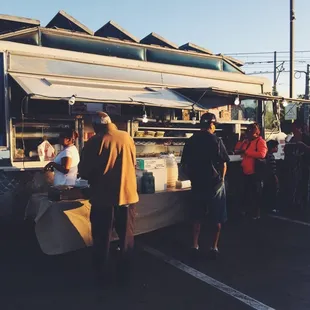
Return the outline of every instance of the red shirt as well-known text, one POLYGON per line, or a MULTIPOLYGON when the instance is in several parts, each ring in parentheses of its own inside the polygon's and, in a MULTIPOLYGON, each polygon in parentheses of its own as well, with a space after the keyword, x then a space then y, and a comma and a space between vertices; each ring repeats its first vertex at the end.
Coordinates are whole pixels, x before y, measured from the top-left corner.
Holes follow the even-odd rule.
POLYGON ((243 155, 243 159, 241 165, 243 169, 243 173, 247 175, 251 175, 255 173, 255 159, 261 159, 265 158, 268 150, 266 143, 266 141, 261 137, 259 137, 247 143, 244 143, 242 150, 245 150, 245 153, 243 155))

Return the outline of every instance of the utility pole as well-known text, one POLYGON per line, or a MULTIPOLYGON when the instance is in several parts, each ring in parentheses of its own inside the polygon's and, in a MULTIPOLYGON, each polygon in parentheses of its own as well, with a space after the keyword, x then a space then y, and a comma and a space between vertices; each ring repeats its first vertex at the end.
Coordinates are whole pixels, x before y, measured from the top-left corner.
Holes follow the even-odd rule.
POLYGON ((295 0, 290 0, 290 98, 293 98, 294 94, 294 60, 295 62, 294 55, 294 30, 295 18, 295 0))
POLYGON ((305 81, 306 85, 305 83, 305 99, 308 99, 309 101, 310 95, 310 84, 309 86, 310 80, 310 66, 308 63, 307 65, 306 77, 305 81))
POLYGON ((273 95, 276 96, 277 94, 277 53, 275 50, 274 55, 274 74, 273 89, 273 95))
MULTIPOLYGON (((309 108, 309 104, 303 104, 303 115, 305 127, 305 130, 308 134, 309 132, 309 113, 310 109, 309 108)), ((308 64, 307 63, 307 68, 305 82, 305 99, 309 99, 310 95, 310 89, 309 85, 310 81, 310 65, 308 64)))

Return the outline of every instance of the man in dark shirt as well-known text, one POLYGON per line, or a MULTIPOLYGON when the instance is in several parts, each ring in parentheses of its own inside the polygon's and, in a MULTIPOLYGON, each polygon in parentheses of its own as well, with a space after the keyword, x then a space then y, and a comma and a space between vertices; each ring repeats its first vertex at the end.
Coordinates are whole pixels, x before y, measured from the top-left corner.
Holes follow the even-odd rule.
MULTIPOLYGON (((294 135, 293 137, 285 147, 285 158, 289 163, 291 167, 291 176, 287 178, 289 180, 288 187, 293 189, 291 195, 293 198, 293 204, 302 208, 306 208, 309 203, 309 181, 310 159, 309 153, 310 147, 310 139, 309 135, 305 133, 304 124, 300 121, 296 120, 292 125, 292 131, 294 135)), ((289 189, 287 192, 290 193, 289 189)))
POLYGON ((201 131, 197 132, 189 139, 184 148, 181 164, 183 169, 191 181, 192 187, 192 193, 193 205, 191 208, 191 215, 193 222, 193 242, 192 247, 194 252, 199 251, 199 238, 201 225, 206 215, 210 213, 214 222, 215 230, 215 234, 213 244, 211 248, 211 253, 214 258, 219 254, 218 245, 222 224, 226 222, 227 218, 226 205, 225 178, 229 157, 222 140, 215 135, 216 116, 211 113, 207 113, 202 116, 200 121, 201 131))

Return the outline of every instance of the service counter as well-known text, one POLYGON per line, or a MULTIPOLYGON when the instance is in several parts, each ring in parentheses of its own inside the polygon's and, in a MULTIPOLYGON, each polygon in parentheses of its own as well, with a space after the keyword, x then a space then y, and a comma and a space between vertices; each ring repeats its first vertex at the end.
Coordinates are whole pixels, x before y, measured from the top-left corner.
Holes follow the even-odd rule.
MULTIPOLYGON (((88 246, 92 245, 90 217, 91 206, 89 200, 75 200, 55 202, 49 200, 46 193, 40 194, 33 194, 30 199, 26 208, 25 217, 35 220, 35 231, 40 247, 45 254, 52 255, 60 254, 72 251, 88 246)), ((154 194, 144 195, 140 195, 140 200, 136 205, 136 222, 135 235, 149 232, 181 222, 186 220, 188 211, 190 204, 190 190, 169 190, 164 192, 158 192, 154 194)), ((112 238, 117 239, 116 234, 112 238)))

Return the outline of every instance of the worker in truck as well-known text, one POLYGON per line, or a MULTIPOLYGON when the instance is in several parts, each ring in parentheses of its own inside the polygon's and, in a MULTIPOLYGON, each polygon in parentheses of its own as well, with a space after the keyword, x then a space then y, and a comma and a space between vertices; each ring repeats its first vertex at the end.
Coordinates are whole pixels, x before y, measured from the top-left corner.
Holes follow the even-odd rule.
POLYGON ((216 258, 219 253, 218 246, 222 225, 226 222, 227 218, 226 203, 225 178, 227 168, 227 164, 230 160, 222 140, 215 135, 216 123, 216 118, 214 114, 210 113, 206 113, 202 115, 200 122, 201 131, 195 133, 187 142, 184 148, 181 163, 185 173, 191 181, 192 187, 192 199, 193 203, 191 209, 191 218, 193 222, 192 249, 194 254, 199 253, 199 240, 201 225, 204 221, 207 214, 211 215, 214 226, 214 233, 213 242, 210 251, 212 258, 216 258))
POLYGON ((78 166, 80 159, 78 150, 74 144, 76 139, 78 138, 78 134, 74 130, 68 129, 60 134, 60 142, 64 149, 55 157, 54 161, 50 162, 45 166, 44 171, 54 171, 54 186, 62 185, 75 186, 76 182, 78 170, 78 166))

